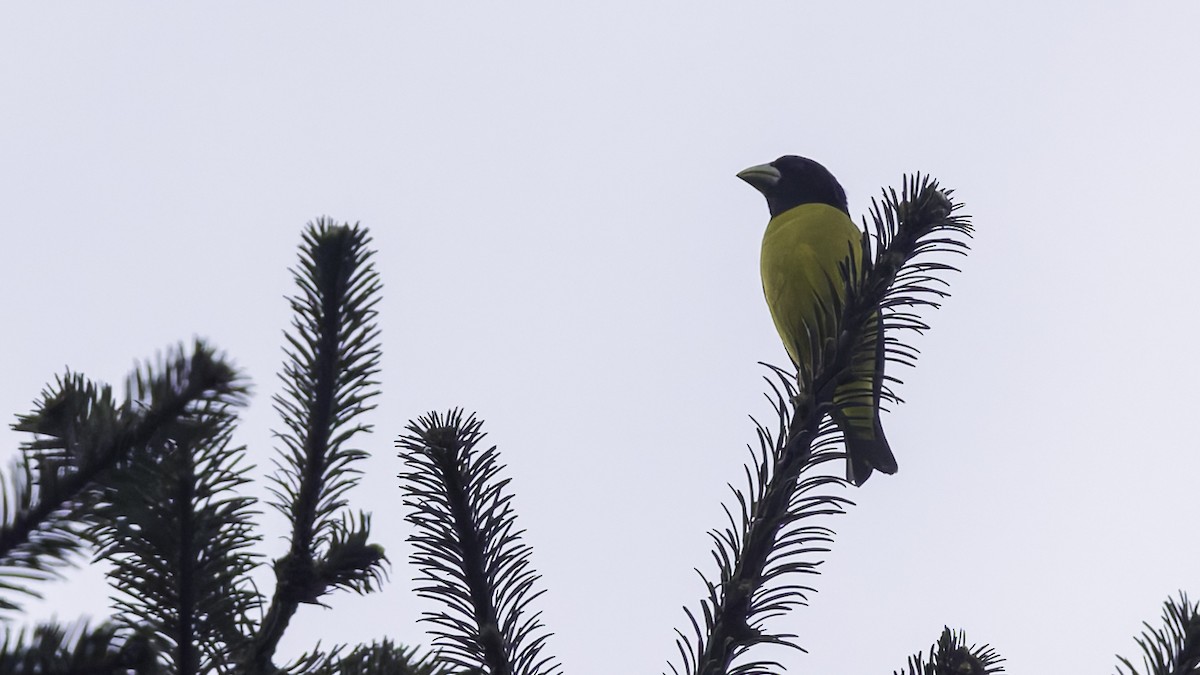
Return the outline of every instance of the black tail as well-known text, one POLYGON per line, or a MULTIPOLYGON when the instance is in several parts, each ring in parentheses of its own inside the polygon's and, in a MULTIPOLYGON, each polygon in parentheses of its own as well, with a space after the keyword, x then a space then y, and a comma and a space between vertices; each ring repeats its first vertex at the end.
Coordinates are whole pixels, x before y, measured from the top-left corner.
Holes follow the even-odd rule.
POLYGON ((853 435, 853 429, 841 419, 834 417, 844 434, 848 458, 847 463, 847 480, 858 486, 863 485, 875 469, 887 474, 894 474, 899 468, 885 436, 876 411, 872 437, 859 436, 853 435))

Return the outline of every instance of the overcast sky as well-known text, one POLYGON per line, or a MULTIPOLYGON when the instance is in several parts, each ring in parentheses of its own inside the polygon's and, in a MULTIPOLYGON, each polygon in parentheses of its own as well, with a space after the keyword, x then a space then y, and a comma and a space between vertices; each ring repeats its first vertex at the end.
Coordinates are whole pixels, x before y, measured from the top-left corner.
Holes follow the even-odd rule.
MULTIPOLYGON (((957 191, 979 232, 930 334, 908 340, 923 352, 917 370, 896 370, 905 404, 883 418, 901 470, 848 493, 858 506, 829 523, 839 533, 810 605, 773 624, 810 650, 782 656, 794 673, 886 673, 935 640, 945 623, 998 648, 1012 673, 1112 671, 1116 653, 1135 656, 1133 637, 1179 588, 1200 596, 1196 524, 1196 267, 1200 134, 1200 4, 1178 3, 916 3, 818 8, 815 3, 443 3, 104 3, 8 4, 0 18, 0 207, 4 208, 0 412, 26 412, 44 384, 67 367, 119 385, 134 363, 199 334, 227 352, 257 384, 239 436, 264 474, 272 462, 272 408, 296 247, 305 222, 322 215, 371 227, 383 283, 383 390, 356 505, 374 512, 374 533, 393 561, 392 583, 375 596, 335 595, 331 610, 303 607, 280 649, 288 656, 312 646, 383 638, 426 644, 418 616, 431 606, 414 598, 393 441, 411 417, 459 405, 479 413, 502 454, 543 585, 549 648, 572 674, 661 672, 674 657, 673 632, 704 592, 693 568, 713 572, 706 530, 718 526, 754 434, 748 415, 770 418, 759 361, 786 362, 761 295, 757 258, 767 207, 734 173, 786 153, 815 157, 839 176, 858 215, 880 189, 919 169, 957 191)), ((107 591, 96 572, 51 591, 37 616, 103 613, 107 591)), ((267 510, 261 552, 280 555, 284 522, 267 510)), ((6 457, 23 438, 0 430, 6 457)))

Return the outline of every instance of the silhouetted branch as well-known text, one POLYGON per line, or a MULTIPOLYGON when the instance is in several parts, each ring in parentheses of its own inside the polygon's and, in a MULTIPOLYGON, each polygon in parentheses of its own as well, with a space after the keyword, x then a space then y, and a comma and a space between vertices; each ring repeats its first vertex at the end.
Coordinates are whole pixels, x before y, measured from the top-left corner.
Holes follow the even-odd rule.
POLYGON ((368 230, 321 219, 306 229, 298 268, 292 272, 300 293, 290 301, 295 317, 286 338, 289 345, 282 375, 285 392, 274 400, 287 431, 276 434, 283 444, 272 504, 288 517, 292 529, 288 553, 274 563, 277 585, 255 643, 251 673, 270 673, 274 668, 271 662, 277 644, 300 603, 319 603, 321 597, 337 586, 366 592, 380 576, 385 559, 381 547, 366 544, 368 520, 362 517, 352 529, 344 518, 345 494, 359 480, 355 464, 367 454, 348 445, 351 438, 371 427, 358 421, 362 414, 374 408, 380 352, 375 308, 381 287, 373 265, 368 230), (360 566, 355 571, 346 567, 351 561, 360 566))
POLYGON ((438 627, 434 632, 439 661, 473 672, 485 672, 491 675, 551 675, 560 671, 551 657, 540 656, 546 639, 538 611, 528 615, 530 603, 542 592, 533 590, 540 577, 530 566, 531 548, 521 540, 524 531, 517 530, 510 495, 504 490, 509 480, 498 477, 502 469, 495 446, 482 452, 475 447, 482 440, 481 423, 455 409, 444 416, 434 413, 419 418, 397 442, 408 471, 400 475, 407 494, 404 502, 411 510, 407 518, 418 530, 409 540, 417 547, 412 559, 420 570, 418 595, 445 603, 445 609, 422 618, 438 627))
POLYGON ((953 632, 947 626, 936 644, 931 647, 928 658, 923 658, 920 652, 908 659, 908 669, 903 671, 895 671, 894 675, 995 675, 1005 672, 1003 667, 998 665, 1004 661, 989 645, 965 647, 966 637, 963 631, 953 632))
MULTIPOLYGON (((45 391, 34 412, 19 418, 13 429, 38 435, 24 446, 22 455, 0 485, 0 567, 4 589, 35 595, 35 591, 21 583, 25 580, 40 580, 53 575, 53 568, 86 546, 80 534, 93 519, 89 510, 112 477, 117 466, 166 430, 185 421, 205 406, 237 404, 247 392, 237 373, 202 342, 197 342, 189 354, 177 348, 158 364, 140 369, 133 378, 138 388, 122 404, 115 403, 110 388, 96 385, 77 374, 69 373, 45 391)), ((17 604, 4 600, 0 607, 15 608, 17 604)))
MULTIPOLYGON (((1131 675, 1182 675, 1200 673, 1200 604, 1189 601, 1187 595, 1181 591, 1178 600, 1169 597, 1163 608, 1163 628, 1155 628, 1144 622, 1145 630, 1136 640, 1143 652, 1144 671, 1138 671, 1129 660, 1118 656, 1131 675)), ((1118 666, 1117 673, 1126 672, 1118 666)))

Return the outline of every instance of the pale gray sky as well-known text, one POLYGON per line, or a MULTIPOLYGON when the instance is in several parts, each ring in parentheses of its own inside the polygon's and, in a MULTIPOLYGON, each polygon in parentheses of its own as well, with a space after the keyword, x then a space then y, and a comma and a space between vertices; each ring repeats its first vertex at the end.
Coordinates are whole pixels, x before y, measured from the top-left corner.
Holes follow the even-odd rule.
MULTIPOLYGON (((134 362, 195 334, 211 338, 249 372, 258 388, 240 436, 263 473, 270 465, 274 394, 295 249, 303 223, 324 214, 372 228, 383 282, 384 382, 364 483, 351 497, 374 514, 374 532, 393 560, 392 583, 375 596, 336 595, 329 611, 304 607, 281 649, 383 638, 425 642, 412 586, 393 440, 412 416, 457 405, 479 412, 502 452, 547 594, 540 603, 554 636, 548 645, 570 673, 660 672, 675 655, 673 632, 703 592, 692 567, 712 572, 705 531, 724 522, 721 506, 755 436, 747 415, 770 416, 757 361, 786 361, 761 296, 756 260, 767 208, 734 172, 789 152, 823 161, 847 188, 855 214, 906 171, 930 172, 965 201, 979 233, 931 334, 915 339, 923 357, 898 392, 909 402, 883 419, 901 468, 850 493, 859 506, 830 524, 839 532, 811 605, 775 624, 811 650, 782 656, 795 672, 888 673, 950 625, 1001 650, 1011 672, 1111 672, 1115 651, 1134 656, 1133 636, 1179 588, 1200 594, 1195 508, 1195 258, 1200 242, 1192 196, 1200 179, 1199 4, 1061 3, 748 4, 611 2, 587 9, 567 3, 153 4, 111 2, 7 5, 0 25, 0 202, 5 210, 0 311, 6 319, 0 413, 20 413, 65 365, 118 385, 134 362)), ((106 590, 93 576, 53 591, 37 612, 69 618, 103 609, 106 590)), ((268 511, 263 552, 279 555, 284 523, 268 511)), ((22 439, 4 428, 4 454, 22 439)))

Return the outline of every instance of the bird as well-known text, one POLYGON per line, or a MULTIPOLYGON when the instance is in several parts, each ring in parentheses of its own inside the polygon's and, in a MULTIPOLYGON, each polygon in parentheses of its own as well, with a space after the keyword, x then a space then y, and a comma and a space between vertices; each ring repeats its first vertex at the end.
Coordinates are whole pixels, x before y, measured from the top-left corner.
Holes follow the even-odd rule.
MULTIPOLYGON (((834 311, 846 298, 846 280, 861 281, 862 232, 849 216, 846 192, 829 170, 815 160, 788 154, 766 164, 751 166, 736 175, 763 194, 771 217, 763 237, 760 262, 763 290, 772 319, 797 372, 802 390, 806 372, 811 377, 824 346, 840 336, 840 316, 834 311)), ((860 487, 875 470, 894 475, 898 467, 880 423, 880 402, 885 357, 882 324, 876 311, 868 326, 868 336, 858 344, 846 377, 835 387, 831 417, 844 436, 847 458, 847 480, 860 487)))

